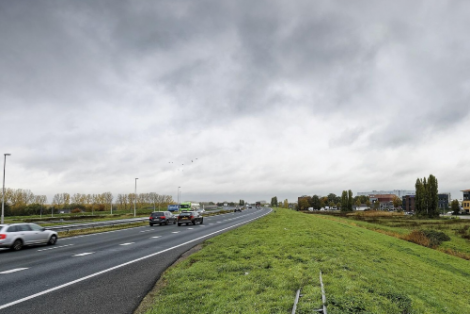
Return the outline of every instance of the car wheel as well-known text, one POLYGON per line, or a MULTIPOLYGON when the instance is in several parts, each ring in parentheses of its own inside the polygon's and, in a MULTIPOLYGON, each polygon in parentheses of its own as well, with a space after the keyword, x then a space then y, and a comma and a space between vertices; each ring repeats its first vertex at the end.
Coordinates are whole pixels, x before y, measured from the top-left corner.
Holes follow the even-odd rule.
POLYGON ((175 221, 174 219, 173 224, 176 224, 176 220, 175 221))
POLYGON ((178 223, 178 227, 182 226, 181 225, 181 223, 178 223))
POLYGON ((154 225, 151 223, 148 225, 151 227, 154 225))
POLYGON ((201 219, 200 224, 203 224, 203 219, 201 219))
POLYGON ((16 239, 11 247, 12 250, 17 251, 21 250, 22 246, 23 248, 23 244, 22 240, 18 239, 17 240, 16 239))
POLYGON ((196 225, 196 220, 192 221, 192 224, 195 225, 196 225))
POLYGON ((47 244, 50 245, 55 245, 57 241, 57 237, 58 236, 52 235, 49 240, 47 244))
POLYGON ((166 220, 165 225, 168 225, 168 221, 167 222, 166 220))
POLYGON ((159 223, 160 226, 162 226, 162 223, 159 223))
POLYGON ((186 226, 190 225, 188 224, 190 223, 186 223, 186 226))

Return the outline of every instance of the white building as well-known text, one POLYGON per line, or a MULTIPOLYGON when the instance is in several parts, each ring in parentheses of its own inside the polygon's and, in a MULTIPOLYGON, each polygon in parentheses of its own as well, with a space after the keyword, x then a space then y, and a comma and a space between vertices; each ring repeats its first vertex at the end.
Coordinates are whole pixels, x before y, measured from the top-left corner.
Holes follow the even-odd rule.
POLYGON ((384 190, 376 191, 378 190, 373 190, 369 192, 357 192, 357 196, 365 195, 366 196, 378 194, 382 195, 383 194, 393 194, 401 198, 402 197, 408 195, 415 195, 415 190, 384 190))

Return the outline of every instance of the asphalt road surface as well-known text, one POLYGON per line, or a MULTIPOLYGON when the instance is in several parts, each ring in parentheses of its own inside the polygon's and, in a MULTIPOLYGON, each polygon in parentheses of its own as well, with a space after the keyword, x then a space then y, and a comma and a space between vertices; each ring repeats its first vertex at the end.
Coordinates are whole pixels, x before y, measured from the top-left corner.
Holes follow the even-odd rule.
POLYGON ((60 239, 55 246, 39 246, 27 248, 17 252, 6 250, 0 251, 0 313, 33 313, 38 314, 69 313, 133 313, 145 295, 150 291, 165 269, 187 250, 209 238, 220 234, 268 214, 272 210, 265 208, 259 210, 255 209, 203 218, 205 223, 179 227, 175 225, 131 228, 111 232, 60 239))

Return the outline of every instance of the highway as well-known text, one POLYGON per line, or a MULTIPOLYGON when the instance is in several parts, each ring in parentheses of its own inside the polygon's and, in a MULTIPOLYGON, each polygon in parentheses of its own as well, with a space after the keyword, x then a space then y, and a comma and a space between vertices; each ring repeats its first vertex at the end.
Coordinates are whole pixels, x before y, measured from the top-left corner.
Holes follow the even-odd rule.
POLYGON ((98 234, 87 235, 60 239, 55 246, 39 246, 27 248, 17 252, 6 250, 0 251, 0 313, 48 313, 132 313, 140 303, 143 297, 150 291, 165 269, 187 250, 209 238, 250 222, 270 213, 271 209, 264 208, 259 210, 249 209, 242 212, 226 214, 204 218, 204 224, 177 227, 177 225, 139 227, 98 234))

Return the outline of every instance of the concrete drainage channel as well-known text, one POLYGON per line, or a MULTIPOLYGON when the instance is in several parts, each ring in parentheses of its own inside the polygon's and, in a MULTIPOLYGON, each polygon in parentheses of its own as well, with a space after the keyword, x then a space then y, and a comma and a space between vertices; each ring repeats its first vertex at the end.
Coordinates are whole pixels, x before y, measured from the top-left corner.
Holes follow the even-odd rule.
MULTIPOLYGON (((322 298, 322 308, 313 311, 320 313, 327 314, 326 303, 326 299, 324 287, 322 279, 322 273, 320 269, 320 273, 319 276, 321 288, 322 298)), ((296 313, 297 305, 299 301, 300 297, 302 297, 301 293, 301 289, 298 289, 296 293, 296 294, 293 307, 291 314, 295 314, 296 313)))

